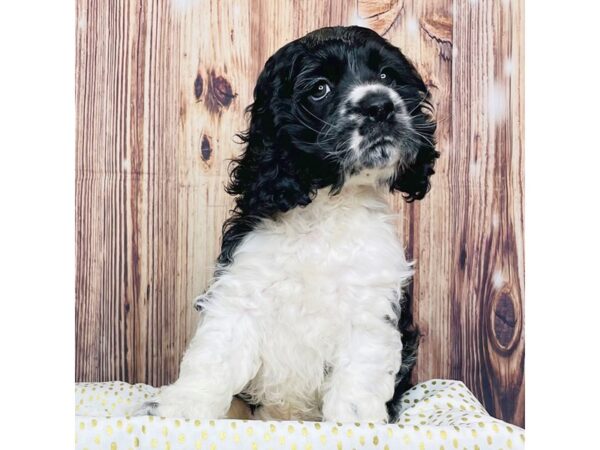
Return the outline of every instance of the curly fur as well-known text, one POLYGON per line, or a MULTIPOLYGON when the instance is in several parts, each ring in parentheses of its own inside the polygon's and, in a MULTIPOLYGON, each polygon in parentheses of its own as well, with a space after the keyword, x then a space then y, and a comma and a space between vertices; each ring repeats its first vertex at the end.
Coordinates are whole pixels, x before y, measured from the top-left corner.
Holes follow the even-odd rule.
POLYGON ((335 27, 318 30, 281 48, 266 63, 254 89, 254 103, 247 108, 251 120, 247 131, 239 135, 245 146, 243 154, 233 162, 227 193, 235 197, 235 207, 225 224, 215 280, 196 305, 203 312, 200 326, 182 362, 180 380, 166 389, 151 409, 151 413, 189 417, 217 417, 225 414, 233 395, 241 395, 256 406, 256 418, 303 418, 345 421, 395 419, 399 410, 397 399, 408 386, 418 344, 418 332, 413 325, 410 301, 404 291, 412 273, 390 219, 392 215, 382 195, 382 189, 401 192, 408 202, 424 198, 429 189, 437 153, 434 140, 435 123, 426 85, 402 52, 372 31, 361 27, 335 27))

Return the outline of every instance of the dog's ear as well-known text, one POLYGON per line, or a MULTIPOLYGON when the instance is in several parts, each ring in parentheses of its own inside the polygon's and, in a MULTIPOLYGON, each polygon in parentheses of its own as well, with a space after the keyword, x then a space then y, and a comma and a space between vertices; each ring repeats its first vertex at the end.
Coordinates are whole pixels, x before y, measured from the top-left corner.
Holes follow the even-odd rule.
POLYGON ((400 75, 403 81, 402 85, 398 89, 407 109, 414 132, 410 138, 415 148, 415 156, 411 163, 402 162, 397 168, 395 177, 391 181, 389 190, 403 192, 406 200, 410 202, 424 198, 430 188, 430 178, 434 173, 435 160, 441 155, 436 150, 435 136, 436 126, 433 107, 430 101, 430 94, 426 85, 413 63, 397 48, 386 42, 385 44, 389 51, 401 61, 397 66, 402 68, 400 75))
POLYGON ((254 92, 254 102, 247 109, 250 115, 250 125, 246 132, 238 135, 246 146, 242 156, 234 161, 227 193, 236 196, 237 211, 260 217, 268 217, 278 212, 285 212, 297 206, 305 206, 310 202, 316 192, 310 174, 310 156, 294 147, 285 125, 293 121, 291 116, 294 106, 292 100, 294 79, 294 68, 301 55, 302 50, 298 43, 291 43, 276 52, 267 62, 258 79, 254 92))
POLYGON ((254 92, 254 102, 246 110, 250 115, 250 124, 247 131, 238 135, 245 147, 241 156, 232 161, 229 183, 226 188, 227 193, 234 196, 236 205, 230 217, 224 222, 221 252, 218 261, 223 267, 232 261, 234 252, 241 239, 252 230, 260 219, 290 210, 296 207, 308 205, 316 194, 318 183, 315 174, 322 170, 315 154, 303 151, 294 145, 287 129, 294 123, 293 116, 294 107, 293 100, 295 69, 300 61, 303 49, 299 43, 292 42, 275 53, 267 62, 258 79, 254 92))
POLYGON ((395 177, 391 180, 390 191, 402 191, 406 200, 410 202, 424 198, 430 188, 430 178, 434 173, 435 161, 440 155, 435 146, 435 137, 436 123, 433 117, 433 111, 429 99, 429 93, 421 91, 419 98, 412 99, 407 98, 406 107, 411 113, 411 123, 416 132, 413 138, 416 149, 415 157, 411 163, 403 163, 397 168, 395 177))

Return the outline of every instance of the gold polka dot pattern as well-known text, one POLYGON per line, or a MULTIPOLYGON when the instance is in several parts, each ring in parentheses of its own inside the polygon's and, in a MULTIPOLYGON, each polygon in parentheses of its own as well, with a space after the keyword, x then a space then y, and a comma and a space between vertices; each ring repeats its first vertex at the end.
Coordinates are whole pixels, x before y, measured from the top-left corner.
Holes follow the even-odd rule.
POLYGON ((161 389, 141 384, 131 385, 121 382, 99 383, 77 383, 75 389, 76 403, 75 440, 76 448, 81 450, 194 449, 218 450, 237 449, 293 449, 300 450, 333 449, 413 449, 417 450, 462 449, 474 450, 495 449, 524 449, 524 430, 491 417, 461 381, 432 380, 415 386, 402 397, 402 411, 399 421, 394 424, 359 423, 246 421, 230 420, 191 420, 132 415, 137 405, 157 394, 161 389))

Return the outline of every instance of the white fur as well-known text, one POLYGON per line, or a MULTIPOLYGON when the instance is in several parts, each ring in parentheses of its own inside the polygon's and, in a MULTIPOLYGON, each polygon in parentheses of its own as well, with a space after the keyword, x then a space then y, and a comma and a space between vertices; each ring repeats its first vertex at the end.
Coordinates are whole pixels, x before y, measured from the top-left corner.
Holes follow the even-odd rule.
POLYGON ((393 218, 383 197, 374 187, 353 184, 345 187, 338 196, 330 196, 327 189, 320 191, 314 201, 305 208, 296 208, 272 220, 264 220, 258 228, 246 236, 235 252, 234 262, 223 270, 203 297, 201 323, 182 361, 180 378, 160 394, 155 414, 199 418, 216 418, 224 416, 234 395, 243 390, 262 406, 256 413, 257 418, 330 420, 343 422, 360 420, 387 421, 385 403, 393 396, 395 375, 400 367, 402 346, 399 332, 385 320, 395 316, 394 308, 398 306, 402 287, 413 273, 394 230, 393 218), (332 368, 326 377, 324 367, 332 368))
MULTIPOLYGON (((356 106, 365 96, 374 93, 379 93, 386 94, 393 103, 396 111, 395 116, 397 121, 413 132, 410 116, 404 102, 397 92, 381 83, 361 83, 353 87, 349 93, 345 103, 356 106)), ((390 138, 386 138, 385 149, 391 158, 387 165, 387 172, 403 158, 407 160, 414 158, 414 153, 403 147, 411 148, 411 145, 399 145, 390 138)), ((350 138, 348 147, 351 151, 347 163, 349 166, 353 166, 357 160, 359 160, 364 150, 362 146, 365 139, 356 128, 352 133, 350 138)), ((364 116, 356 114, 347 114, 347 107, 341 107, 339 115, 355 122, 360 125, 366 120, 364 116)), ((393 171, 386 177, 379 181, 387 181, 388 177, 393 175, 393 171)))

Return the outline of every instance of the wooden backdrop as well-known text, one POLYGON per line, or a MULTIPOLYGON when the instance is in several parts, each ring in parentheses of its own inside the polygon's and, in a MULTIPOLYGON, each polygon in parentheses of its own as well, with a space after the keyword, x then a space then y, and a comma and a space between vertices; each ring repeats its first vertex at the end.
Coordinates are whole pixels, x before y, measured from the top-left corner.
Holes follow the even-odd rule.
POLYGON ((413 290, 417 318, 423 337, 415 380, 443 377, 463 380, 494 416, 524 425, 523 240, 523 34, 522 3, 517 0, 360 0, 356 1, 198 0, 77 0, 77 101, 76 224, 77 238, 76 323, 76 380, 81 381, 121 380, 163 385, 176 379, 179 361, 198 319, 191 300, 206 287, 218 249, 221 225, 233 203, 223 190, 227 175, 227 160, 241 151, 232 136, 246 126, 243 109, 250 101, 254 82, 266 59, 280 46, 316 28, 328 25, 359 24, 371 27, 397 45, 416 63, 431 89, 439 121, 438 142, 442 153, 429 197, 408 207, 397 196, 391 200, 404 219, 400 225, 410 255, 419 261, 413 290))

